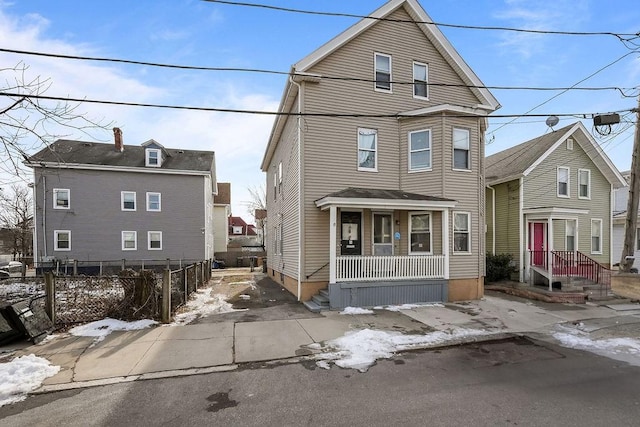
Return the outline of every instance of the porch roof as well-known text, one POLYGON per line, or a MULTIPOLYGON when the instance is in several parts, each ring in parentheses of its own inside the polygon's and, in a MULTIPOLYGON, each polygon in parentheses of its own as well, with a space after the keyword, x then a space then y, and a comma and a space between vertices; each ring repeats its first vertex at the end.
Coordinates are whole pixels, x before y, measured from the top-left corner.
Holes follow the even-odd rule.
POLYGON ((441 209, 452 208, 456 206, 457 202, 456 200, 396 190, 374 189, 350 187, 327 195, 315 201, 316 206, 324 210, 334 206, 339 207, 379 209, 405 209, 409 210, 418 209, 441 209))

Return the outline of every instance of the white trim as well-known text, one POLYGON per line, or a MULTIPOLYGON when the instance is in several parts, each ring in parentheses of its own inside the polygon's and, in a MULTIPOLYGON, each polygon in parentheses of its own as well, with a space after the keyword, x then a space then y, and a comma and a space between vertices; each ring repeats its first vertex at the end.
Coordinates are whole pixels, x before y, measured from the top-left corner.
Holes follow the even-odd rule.
POLYGON ((374 172, 378 172, 378 147, 379 143, 378 136, 378 130, 369 128, 357 128, 357 171, 374 172), (360 166, 360 151, 374 152, 374 168, 360 166), (361 148, 360 143, 360 138, 362 134, 367 136, 374 135, 375 148, 373 150, 369 149, 365 149, 361 148), (369 133, 363 133, 365 132, 371 132, 369 133))
POLYGON ((162 210, 161 193, 159 192, 146 192, 146 210, 149 212, 161 212, 162 210), (158 209, 151 209, 150 206, 150 196, 152 196, 153 195, 157 195, 158 197, 158 209))
POLYGON ((555 219, 566 219, 566 215, 587 215, 591 212, 589 210, 581 209, 570 208, 552 207, 539 207, 537 208, 531 208, 523 209, 522 213, 525 215, 531 216, 533 217, 529 219, 546 219, 552 217, 555 219), (537 214, 538 218, 535 217, 537 214))
POLYGON ((71 251, 71 231, 69 230, 54 230, 54 251, 71 251), (68 234, 68 239, 69 247, 67 248, 59 248, 58 246, 59 240, 58 238, 59 234, 63 234, 64 233, 68 234))
POLYGON ((470 129, 466 128, 456 127, 452 127, 452 171, 472 171, 471 145, 471 133, 470 129), (456 152, 455 143, 455 131, 463 131, 467 133, 467 142, 468 146, 466 150, 468 168, 457 168, 455 165, 455 150, 456 152))
POLYGON ((162 150, 160 149, 149 148, 145 148, 145 166, 148 167, 160 168, 162 164, 162 150), (151 156, 152 152, 153 153, 157 154, 157 159, 156 157, 157 163, 155 164, 150 162, 151 156))
POLYGON ((147 168, 124 166, 93 165, 89 164, 65 163, 39 162, 38 164, 34 163, 28 166, 36 168, 67 169, 92 170, 105 171, 130 172, 137 173, 151 173, 175 175, 211 176, 211 171, 176 170, 156 168, 147 168))
POLYGON ((457 201, 443 201, 384 199, 364 199, 352 198, 350 199, 338 197, 325 197, 315 202, 318 208, 325 210, 333 206, 337 206, 348 209, 379 209, 414 210, 442 210, 448 208, 452 208, 457 205, 457 201))
POLYGON ((442 235, 442 250, 444 258, 444 279, 449 279, 450 273, 450 247, 449 214, 449 209, 442 210, 442 227, 441 231, 442 235))
POLYGON ((578 199, 589 200, 591 200, 591 170, 589 169, 579 168, 577 171, 577 193, 578 199), (582 172, 586 172, 587 174, 587 196, 581 196, 580 191, 581 193, 580 173, 582 172))
POLYGON ((121 191, 121 203, 120 208, 121 206, 121 211, 128 211, 126 212, 132 211, 136 211, 137 209, 137 195, 135 191, 121 191), (127 208, 125 208, 125 194, 133 194, 133 201, 134 205, 133 209, 127 208))
POLYGON ((413 98, 423 100, 429 100, 429 64, 420 62, 414 60, 412 66, 413 76, 413 98), (425 67, 426 80, 423 82, 426 86, 426 96, 419 96, 415 94, 416 80, 415 66, 425 67))
POLYGON ((559 198, 570 198, 571 193, 570 184, 570 167, 566 166, 557 166, 556 181, 556 196, 559 198), (567 194, 561 194, 560 191, 560 170, 566 170, 566 180, 567 178, 566 184, 567 194))
POLYGON ((329 226, 330 230, 329 242, 330 246, 329 251, 330 258, 329 273, 329 283, 333 284, 336 283, 336 279, 337 245, 337 206, 332 206, 329 208, 330 212, 330 222, 329 226))
POLYGON ((148 231, 147 234, 147 242, 148 246, 147 249, 151 251, 159 251, 163 250, 163 232, 161 231, 148 231), (159 233, 160 248, 152 248, 151 245, 151 237, 152 233, 159 233))
MULTIPOLYGON (((371 214, 371 252, 373 256, 381 256, 375 254, 375 249, 376 245, 381 246, 391 246, 391 255, 394 255, 395 251, 394 244, 394 211, 372 211, 371 214), (375 222, 374 218, 376 215, 383 216, 390 216, 390 243, 375 243, 375 222)), ((364 224, 364 217, 362 220, 364 224)))
POLYGON ((528 229, 525 233, 524 212, 524 177, 519 177, 519 204, 518 211, 519 243, 520 249, 518 266, 519 268, 519 281, 524 282, 525 270, 522 266, 526 266, 528 262, 528 255, 527 251, 528 247, 525 243, 526 236, 528 236, 528 229))
POLYGON ((430 128, 425 129, 421 129, 408 132, 408 172, 411 173, 422 172, 427 171, 431 171, 433 167, 433 153, 432 132, 430 128), (419 168, 412 168, 412 159, 411 155, 415 152, 421 152, 426 150, 429 154, 429 164, 427 167, 419 168), (428 148, 419 150, 412 150, 412 135, 417 133, 421 133, 426 131, 428 134, 428 148))
POLYGON ((433 255, 433 212, 429 211, 415 211, 411 212, 408 212, 408 222, 407 227, 408 231, 407 242, 408 247, 407 252, 410 255, 433 255), (421 251, 412 251, 411 245, 412 227, 412 217, 418 215, 428 215, 429 217, 428 227, 429 239, 429 252, 421 251))
POLYGON ((137 249, 137 232, 135 231, 121 231, 121 250, 124 251, 136 251, 137 249), (134 239, 134 247, 132 248, 125 248, 125 233, 133 233, 134 239))
POLYGON ((439 114, 443 112, 451 112, 469 115, 470 116, 487 116, 487 110, 479 108, 455 105, 451 104, 440 104, 434 106, 422 108, 414 110, 410 110, 403 112, 399 112, 398 115, 399 119, 439 114))
POLYGON ((472 233, 471 235, 472 229, 471 223, 472 221, 471 212, 465 211, 454 211, 453 214, 452 228, 453 232, 453 255, 463 254, 465 255, 472 254, 472 233), (467 244, 468 246, 467 250, 463 251, 457 251, 455 245, 455 236, 456 232, 455 227, 455 220, 457 215, 465 215, 467 218, 467 228, 466 232, 468 236, 468 240, 467 244))
POLYGON ((574 236, 574 247, 572 251, 577 251, 579 247, 578 240, 578 218, 566 218, 565 220, 564 218, 565 224, 565 233, 564 246, 564 250, 569 251, 567 247, 567 239, 569 236, 567 232, 568 230, 567 224, 571 221, 575 223, 573 238, 574 236))
POLYGON ((373 77, 374 89, 376 92, 389 93, 393 93, 393 60, 391 55, 386 54, 378 52, 374 52, 374 75, 373 77), (389 89, 382 88, 378 87, 378 82, 377 78, 378 68, 377 63, 378 57, 383 58, 387 58, 389 62, 389 89))
POLYGON ((55 188, 51 191, 53 191, 53 209, 60 210, 69 210, 70 208, 70 189, 55 188), (66 192, 67 194, 67 206, 57 206, 57 194, 59 193, 63 193, 66 192))
POLYGON ((599 218, 592 218, 591 220, 590 237, 590 246, 591 254, 599 255, 603 254, 603 220, 599 218), (593 244, 593 226, 594 222, 599 222, 600 226, 599 227, 599 243, 600 247, 598 251, 594 251, 593 244))

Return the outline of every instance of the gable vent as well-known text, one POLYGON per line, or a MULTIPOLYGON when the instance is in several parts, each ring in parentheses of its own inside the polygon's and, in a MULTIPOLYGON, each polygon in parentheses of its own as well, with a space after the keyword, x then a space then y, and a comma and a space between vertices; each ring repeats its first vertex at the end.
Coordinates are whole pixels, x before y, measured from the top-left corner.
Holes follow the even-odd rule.
POLYGON ((574 140, 572 138, 568 138, 566 142, 566 146, 567 150, 573 150, 574 140))

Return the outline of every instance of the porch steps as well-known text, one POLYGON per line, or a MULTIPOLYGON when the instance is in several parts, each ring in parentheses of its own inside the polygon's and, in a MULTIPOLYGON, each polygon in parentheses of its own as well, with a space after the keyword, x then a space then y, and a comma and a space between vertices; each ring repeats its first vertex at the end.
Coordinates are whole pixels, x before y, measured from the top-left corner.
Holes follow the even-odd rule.
POLYGON ((303 302, 303 305, 312 312, 316 313, 320 312, 324 310, 330 310, 329 300, 329 296, 328 291, 323 289, 319 291, 319 293, 313 296, 311 300, 303 302))

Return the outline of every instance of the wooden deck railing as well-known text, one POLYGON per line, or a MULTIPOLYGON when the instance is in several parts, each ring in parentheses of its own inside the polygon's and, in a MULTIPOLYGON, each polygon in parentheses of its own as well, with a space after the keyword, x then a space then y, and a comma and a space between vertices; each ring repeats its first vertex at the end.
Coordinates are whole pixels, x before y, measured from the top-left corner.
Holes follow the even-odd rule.
MULTIPOLYGON (((551 251, 552 259, 552 275, 558 277, 582 277, 602 286, 605 289, 610 289, 611 283, 611 270, 603 266, 596 261, 579 251, 551 251)), ((548 251, 530 251, 530 265, 548 271, 548 251)))
POLYGON ((343 281, 404 280, 427 279, 435 279, 444 278, 445 266, 445 257, 441 255, 412 255, 408 256, 337 256, 336 281, 343 281))

